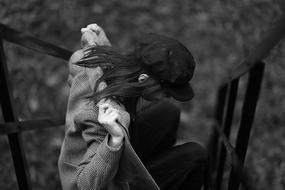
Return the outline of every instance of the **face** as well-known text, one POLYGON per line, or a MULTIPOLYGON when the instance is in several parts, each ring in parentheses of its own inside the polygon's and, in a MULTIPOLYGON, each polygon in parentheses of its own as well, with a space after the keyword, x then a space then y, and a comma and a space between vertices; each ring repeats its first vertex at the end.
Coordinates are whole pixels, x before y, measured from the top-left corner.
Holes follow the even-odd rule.
MULTIPOLYGON (((151 97, 149 98, 140 97, 138 100, 137 106, 137 110, 140 110, 150 105, 153 101, 157 101, 161 100, 165 98, 170 98, 170 96, 166 94, 160 86, 159 84, 158 84, 153 87, 154 92, 152 94, 151 92, 151 97)), ((140 82, 144 82, 145 80, 149 78, 149 76, 145 74, 141 74, 139 77, 138 81, 140 82)))
MULTIPOLYGON (((169 98, 170 96, 169 97, 165 91, 163 91, 163 90, 159 84, 156 85, 152 88, 154 88, 154 92, 151 95, 151 99, 158 100, 162 99, 163 98, 169 98)), ((147 74, 144 73, 140 75, 138 79, 138 80, 140 83, 145 81, 150 78, 147 74)))

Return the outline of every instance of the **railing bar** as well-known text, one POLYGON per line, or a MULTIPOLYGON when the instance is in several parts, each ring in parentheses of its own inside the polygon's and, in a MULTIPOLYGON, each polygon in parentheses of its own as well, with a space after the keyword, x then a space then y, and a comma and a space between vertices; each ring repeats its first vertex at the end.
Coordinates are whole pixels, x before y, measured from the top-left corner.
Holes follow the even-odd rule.
POLYGON ((224 146, 225 146, 226 150, 230 156, 231 161, 232 171, 235 175, 240 176, 241 181, 243 184, 246 190, 254 190, 253 186, 249 185, 251 184, 249 181, 248 172, 244 169, 242 164, 237 155, 233 147, 230 143, 228 139, 223 132, 220 125, 217 123, 214 124, 215 128, 219 134, 219 136, 222 141, 224 146))
MULTIPOLYGON (((210 140, 208 141, 209 157, 209 163, 207 173, 207 181, 204 187, 205 190, 211 189, 213 185, 212 181, 213 175, 214 171, 215 173, 216 165, 216 161, 218 146, 219 135, 214 126, 213 126, 210 137, 210 140)), ((224 85, 219 88, 216 102, 215 111, 215 119, 217 123, 219 123, 220 126, 222 122, 222 118, 224 110, 225 104, 226 96, 228 85, 224 85)))
MULTIPOLYGON (((264 69, 264 65, 266 65, 262 62, 258 62, 258 63, 255 67, 250 70, 247 88, 244 102, 242 110, 242 113, 240 127, 238 133, 236 145, 236 152, 243 165, 244 161, 248 146, 248 143, 252 126, 252 124, 254 120, 254 116, 259 95, 263 76, 264 69)), ((229 185, 229 189, 232 190, 238 190, 240 181, 239 176, 236 176, 232 171, 230 174, 229 185)))
MULTIPOLYGON (((24 151, 24 147, 22 145, 22 138, 20 134, 19 133, 15 133, 13 134, 9 134, 8 137, 11 152, 16 173, 18 184, 19 189, 28 190, 32 189, 31 188, 30 178, 24 151)), ((9 77, 4 50, 3 46, 3 42, 1 38, 0 39, 0 90, 1 88, 0 98, 2 110, 3 117, 5 122, 12 122, 17 121, 16 114, 14 113, 13 106, 13 98, 12 98, 10 86, 9 81, 9 77)))
POLYGON ((46 42, 43 41, 33 37, 17 31, 5 25, 0 23, 0 36, 4 39, 8 41, 25 47, 41 53, 50 55, 56 57, 66 60, 70 60, 69 59, 72 54, 71 52, 63 48, 54 45, 50 43, 46 42))
MULTIPOLYGON (((262 60, 268 56, 271 49, 273 49, 276 44, 284 37, 285 33, 285 25, 282 23, 285 23, 285 14, 283 13, 280 18, 272 28, 256 47, 251 51, 252 53, 240 64, 232 71, 230 75, 225 77, 222 84, 226 84, 233 80, 238 78, 249 71, 256 63, 258 60, 262 60)), ((0 24, 0 35, 6 40, 42 53, 61 58, 65 60, 69 59, 72 53, 69 51, 54 45, 24 34, 2 24, 0 24)))
POLYGON ((285 13, 283 12, 280 18, 276 23, 267 33, 260 41, 260 43, 251 51, 250 55, 235 68, 232 71, 229 76, 228 76, 221 81, 223 81, 221 85, 228 83, 228 81, 230 81, 240 77, 246 73, 249 72, 250 69, 256 65, 259 60, 262 60, 267 57, 272 49, 276 46, 278 42, 284 38, 285 34, 285 13))
POLYGON ((8 134, 20 132, 34 130, 40 130, 42 129, 55 127, 59 126, 64 125, 64 119, 52 118, 45 118, 47 119, 42 119, 26 121, 14 122, 4 123, 0 123, 0 135, 6 135, 8 134))
MULTIPOLYGON (((218 96, 216 102, 217 103, 216 105, 215 118, 216 122, 222 125, 222 121, 224 110, 228 85, 224 85, 219 89, 218 96)), ((209 146, 211 150, 211 158, 212 164, 211 164, 213 168, 211 169, 215 169, 216 165, 215 166, 217 153, 218 147, 218 143, 219 137, 217 132, 213 126, 213 133, 212 131, 213 136, 210 142, 209 146)))
MULTIPOLYGON (((239 79, 235 79, 230 83, 230 87, 228 96, 226 109, 226 113, 223 120, 224 122, 222 126, 223 126, 223 131, 226 137, 228 138, 231 130, 232 121, 234 112, 235 105, 237 94, 239 79)), ((220 189, 223 177, 224 172, 224 168, 226 159, 226 151, 225 146, 222 145, 219 153, 219 157, 217 175, 215 186, 215 189, 220 189)))
MULTIPOLYGON (((221 123, 218 125, 223 127, 221 128, 223 131, 223 128, 225 120, 224 120, 227 113, 226 111, 230 94, 230 87, 231 83, 227 83, 227 87, 224 101, 224 106, 223 111, 219 117, 220 117, 219 119, 219 123, 221 123)), ((221 140, 220 139, 219 137, 218 140, 216 156, 216 164, 215 162, 216 169, 216 171, 218 166, 219 168, 220 155, 221 149, 223 145, 221 140)))

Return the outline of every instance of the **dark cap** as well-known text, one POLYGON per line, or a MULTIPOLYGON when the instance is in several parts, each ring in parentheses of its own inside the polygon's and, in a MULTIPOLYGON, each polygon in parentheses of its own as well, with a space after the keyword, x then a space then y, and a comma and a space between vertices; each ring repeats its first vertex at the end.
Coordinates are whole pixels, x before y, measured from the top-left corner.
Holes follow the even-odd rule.
POLYGON ((192 99, 194 95, 192 88, 189 82, 193 76, 194 71, 195 67, 195 62, 193 57, 188 49, 176 40, 168 37, 152 33, 144 35, 138 43, 136 50, 136 57, 139 61, 141 65, 152 78, 157 81, 166 92, 174 98, 180 101, 186 101, 192 99))

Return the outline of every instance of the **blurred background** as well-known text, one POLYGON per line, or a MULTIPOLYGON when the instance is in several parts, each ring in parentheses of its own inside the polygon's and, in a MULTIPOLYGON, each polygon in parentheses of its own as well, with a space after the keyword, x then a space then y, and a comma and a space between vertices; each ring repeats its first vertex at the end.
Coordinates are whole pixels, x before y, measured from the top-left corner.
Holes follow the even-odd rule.
MULTIPOLYGON (((182 104, 178 103, 183 111, 181 115, 181 126, 178 133, 179 141, 198 141, 206 146, 212 127, 212 121, 217 90, 222 78, 248 54, 274 22, 281 13, 280 1, 274 0, 174 0, 97 0, 65 1, 51 0, 47 1, 33 0, 20 1, 0 0, 0 22, 25 33, 73 51, 80 49, 80 29, 91 23, 96 23, 102 26, 114 47, 126 50, 132 49, 135 41, 142 32, 154 32, 176 38, 189 48, 197 62, 196 72, 192 81, 195 92, 195 98, 190 102, 182 104)), ((285 95, 285 43, 279 43, 266 60, 266 67, 261 92, 246 159, 246 166, 257 189, 263 190, 268 189, 280 190, 285 189, 285 95)), ((40 54, 7 42, 4 44, 13 90, 13 94, 17 113, 20 120, 36 119, 49 116, 58 116, 65 117, 65 112, 69 90, 66 84, 68 71, 66 62, 52 57, 40 54)), ((61 189, 58 175, 57 162, 64 133, 64 126, 56 128, 23 133, 24 145, 34 189, 61 189)), ((17 185, 8 142, 6 136, 0 136, 0 189, 17 189, 17 185)), ((241 104, 246 80, 244 76, 239 85, 240 91, 236 108, 237 113, 233 123, 233 140, 235 136, 235 130, 239 123, 241 104)))

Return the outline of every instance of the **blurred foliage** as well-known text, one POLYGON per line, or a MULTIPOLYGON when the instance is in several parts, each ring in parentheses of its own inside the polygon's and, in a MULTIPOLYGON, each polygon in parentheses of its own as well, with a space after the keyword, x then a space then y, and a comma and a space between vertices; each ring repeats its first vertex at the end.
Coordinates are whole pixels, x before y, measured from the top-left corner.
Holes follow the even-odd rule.
MULTIPOLYGON (((80 47, 80 28, 92 23, 96 23, 102 26, 115 47, 127 50, 132 48, 136 39, 143 32, 152 32, 164 34, 175 38, 184 43, 192 52, 197 62, 196 72, 192 82, 196 95, 193 101, 180 105, 183 110, 181 117, 181 127, 178 134, 181 141, 194 140, 206 144, 211 127, 217 88, 223 78, 232 67, 238 64, 258 42, 271 25, 281 13, 280 1, 274 0, 227 0, 214 1, 206 0, 142 0, 102 0, 64 1, 52 0, 46 1, 34 0, 20 1, 0 0, 0 22, 49 42, 53 43, 74 51, 80 47)), ((285 88, 284 43, 280 43, 272 52, 267 61, 260 99, 258 105, 247 157, 246 166, 251 173, 252 179, 257 189, 271 189, 280 190, 285 188, 285 158, 284 154, 285 146, 285 117, 285 88)), ((68 94, 68 89, 66 85, 67 73, 67 65, 64 61, 37 53, 9 43, 4 43, 15 101, 15 107, 20 121, 51 116, 60 116, 64 117, 68 94)), ((57 161, 64 132, 64 126, 57 129, 50 129, 23 133, 23 139, 34 189, 61 189, 58 176, 57 161)), ((17 189, 12 161, 6 137, 0 137, 1 152, 0 161, 0 189, 17 189)), ((240 112, 246 77, 240 81, 240 93, 238 97, 236 117, 234 121, 232 140, 235 139, 236 129, 239 123, 240 112)))

